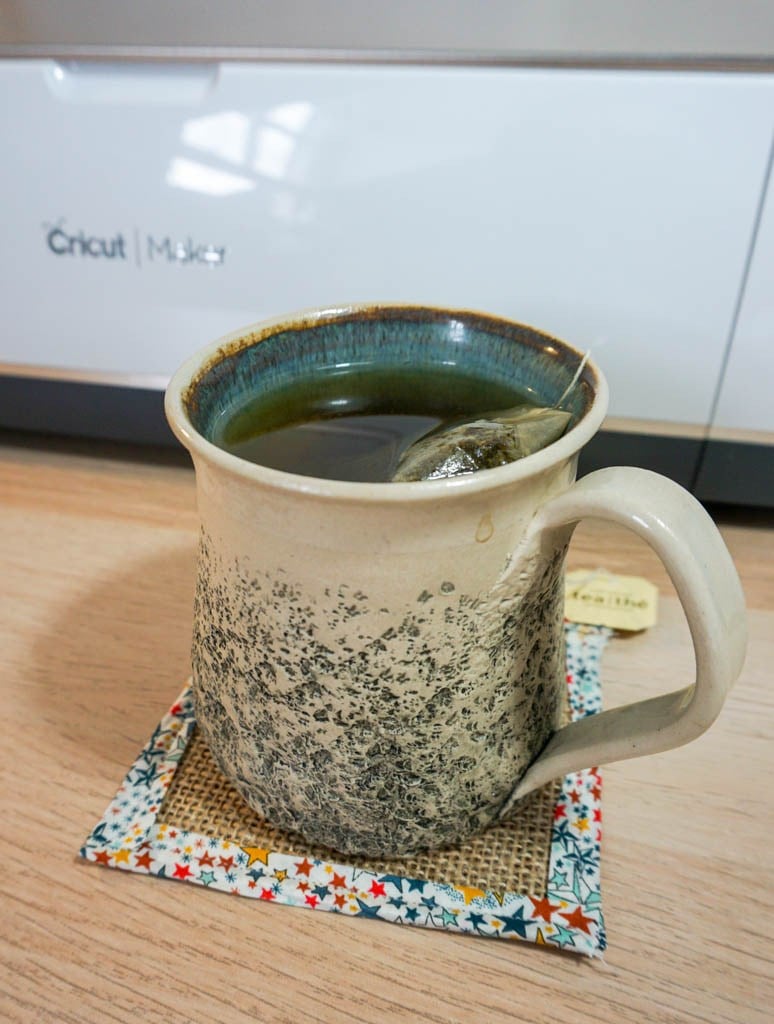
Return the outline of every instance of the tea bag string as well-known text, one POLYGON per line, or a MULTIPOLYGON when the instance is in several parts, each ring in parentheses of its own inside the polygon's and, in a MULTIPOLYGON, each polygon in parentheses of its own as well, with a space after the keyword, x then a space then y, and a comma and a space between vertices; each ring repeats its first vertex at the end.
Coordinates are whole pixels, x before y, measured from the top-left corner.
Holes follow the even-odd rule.
POLYGON ((578 366, 572 379, 561 396, 552 407, 559 410, 577 383, 590 356, 591 350, 587 348, 578 366))

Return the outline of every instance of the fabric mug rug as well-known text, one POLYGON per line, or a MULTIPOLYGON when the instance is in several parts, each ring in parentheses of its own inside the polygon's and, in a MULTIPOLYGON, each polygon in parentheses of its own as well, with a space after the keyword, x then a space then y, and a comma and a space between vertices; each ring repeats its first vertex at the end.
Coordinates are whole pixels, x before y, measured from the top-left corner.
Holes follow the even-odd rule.
MULTIPOLYGON (((601 779, 597 769, 574 773, 526 797, 514 820, 496 825, 458 847, 389 859, 351 857, 308 844, 302 837, 273 828, 248 807, 215 765, 196 726, 191 690, 187 687, 154 732, 126 776, 115 797, 79 852, 84 859, 101 865, 188 882, 251 898, 291 906, 490 937, 515 938, 594 956, 602 953, 606 944, 600 897, 601 779)), ((612 631, 605 627, 566 624, 567 676, 570 718, 577 719, 601 710, 599 659, 612 631)))

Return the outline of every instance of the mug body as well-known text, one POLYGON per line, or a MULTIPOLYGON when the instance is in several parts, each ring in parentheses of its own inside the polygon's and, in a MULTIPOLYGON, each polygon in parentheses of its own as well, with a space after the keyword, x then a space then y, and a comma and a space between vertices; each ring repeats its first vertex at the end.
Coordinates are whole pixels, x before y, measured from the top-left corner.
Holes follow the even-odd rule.
POLYGON ((559 441, 517 463, 447 480, 367 484, 304 477, 247 463, 210 443, 219 417, 252 395, 270 392, 325 367, 369 363, 424 366, 453 361, 463 370, 515 384, 540 404, 555 404, 581 366, 581 353, 528 327, 468 312, 393 306, 317 310, 236 333, 189 361, 173 379, 166 398, 169 421, 194 458, 201 528, 193 645, 193 682, 197 721, 218 765, 248 803, 273 825, 300 833, 309 841, 350 854, 399 855, 460 842, 492 822, 556 727, 564 688, 563 578, 567 531, 530 541, 529 526, 539 505, 571 486, 579 449, 598 427, 605 412, 606 388, 597 370, 587 362, 565 406, 575 414, 575 425, 559 441))

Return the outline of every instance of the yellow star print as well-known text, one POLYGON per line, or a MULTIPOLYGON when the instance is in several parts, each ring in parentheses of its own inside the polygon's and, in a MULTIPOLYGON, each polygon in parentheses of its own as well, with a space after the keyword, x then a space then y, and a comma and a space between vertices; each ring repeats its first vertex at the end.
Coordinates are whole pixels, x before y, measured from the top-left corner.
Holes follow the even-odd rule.
POLYGON ((463 895, 466 906, 475 898, 482 897, 486 895, 484 890, 476 887, 466 886, 457 886, 456 889, 463 895))
POLYGON ((253 863, 257 860, 264 864, 266 867, 268 864, 269 850, 259 847, 241 846, 242 851, 248 855, 248 860, 247 867, 251 867, 253 863))

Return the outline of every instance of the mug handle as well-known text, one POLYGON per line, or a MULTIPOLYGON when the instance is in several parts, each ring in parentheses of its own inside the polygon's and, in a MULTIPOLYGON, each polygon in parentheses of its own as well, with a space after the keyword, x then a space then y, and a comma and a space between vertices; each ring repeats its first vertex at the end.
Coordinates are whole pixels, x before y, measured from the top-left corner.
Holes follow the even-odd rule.
POLYGON ((747 630, 744 597, 738 575, 721 535, 705 510, 685 489, 659 474, 629 466, 594 471, 539 508, 530 526, 527 542, 556 546, 551 532, 569 528, 569 534, 583 517, 601 518, 626 526, 645 539, 661 559, 672 580, 684 609, 694 646, 696 670, 695 682, 683 689, 588 716, 556 730, 499 812, 504 819, 521 797, 558 777, 601 764, 655 753, 687 743, 705 731, 716 718, 745 661, 747 630))

